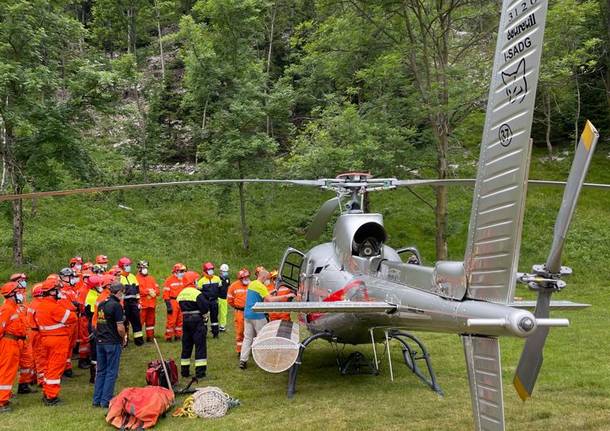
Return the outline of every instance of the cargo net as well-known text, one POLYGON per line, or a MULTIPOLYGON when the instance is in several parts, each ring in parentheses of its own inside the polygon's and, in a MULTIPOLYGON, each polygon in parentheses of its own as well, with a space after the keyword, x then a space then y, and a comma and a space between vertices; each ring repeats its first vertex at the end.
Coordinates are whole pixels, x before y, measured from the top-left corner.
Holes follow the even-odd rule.
POLYGON ((237 406, 240 404, 239 400, 231 398, 219 388, 208 386, 210 387, 198 388, 196 392, 185 400, 182 407, 176 410, 173 414, 174 417, 205 418, 219 418, 225 416, 229 408, 237 406))
POLYGON ((252 353, 255 361, 259 367, 268 372, 275 373, 279 373, 287 370, 294 364, 298 357, 300 346, 298 324, 289 321, 281 320, 269 322, 263 327, 258 335, 255 339, 252 346, 252 353))

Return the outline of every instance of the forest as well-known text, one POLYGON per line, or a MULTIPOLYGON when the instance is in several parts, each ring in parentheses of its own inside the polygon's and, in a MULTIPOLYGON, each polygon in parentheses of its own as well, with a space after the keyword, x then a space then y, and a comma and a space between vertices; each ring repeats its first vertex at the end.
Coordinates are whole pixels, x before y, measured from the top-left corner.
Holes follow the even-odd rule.
MULTIPOLYGON (((343 171, 369 171, 378 177, 419 178, 451 178, 474 174, 483 124, 500 9, 500 1, 472 0, 103 0, 92 1, 6 0, 0 1, 0 194, 185 178, 330 178, 343 171)), ((552 0, 549 6, 532 138, 550 170, 573 151, 585 119, 590 119, 602 133, 599 152, 608 152, 610 116, 610 0, 552 0)), ((12 261, 23 264, 24 201, 16 200, 1 207, 12 228, 12 261)), ((435 208, 436 258, 447 257, 447 190, 440 186, 429 203, 435 208)), ((249 248, 248 224, 242 215, 242 247, 249 248)), ((243 184, 238 189, 242 214, 248 194, 243 184)))

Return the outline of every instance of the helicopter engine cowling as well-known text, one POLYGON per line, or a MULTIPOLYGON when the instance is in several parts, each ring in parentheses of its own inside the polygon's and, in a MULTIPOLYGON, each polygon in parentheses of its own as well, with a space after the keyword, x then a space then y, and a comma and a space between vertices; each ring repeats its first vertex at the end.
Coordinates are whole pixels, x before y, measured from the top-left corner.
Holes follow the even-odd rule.
POLYGON ((354 258, 362 258, 369 259, 375 257, 383 258, 384 246, 387 236, 383 223, 383 219, 381 214, 348 213, 339 217, 335 225, 333 237, 333 242, 336 254, 343 265, 349 268, 354 268, 358 266, 354 261, 354 258))

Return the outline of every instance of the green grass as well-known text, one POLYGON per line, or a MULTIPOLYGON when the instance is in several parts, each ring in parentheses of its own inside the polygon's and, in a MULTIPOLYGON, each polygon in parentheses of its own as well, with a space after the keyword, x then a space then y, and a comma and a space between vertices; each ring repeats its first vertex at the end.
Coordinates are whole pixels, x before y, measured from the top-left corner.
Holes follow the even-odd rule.
MULTIPOLYGON (((43 200, 37 202, 34 214, 27 208, 26 254, 30 262, 22 268, 38 279, 62 266, 74 253, 90 257, 103 252, 114 260, 123 255, 150 260, 153 275, 163 278, 176 260, 197 268, 204 260, 226 261, 234 271, 243 265, 276 265, 288 244, 305 250, 312 245, 301 236, 313 212, 331 194, 291 187, 249 186, 248 216, 252 231, 250 252, 241 249, 236 193, 229 188, 220 205, 216 204, 223 189, 190 188, 43 200), (118 204, 128 205, 135 211, 119 209, 118 204)), ((297 395, 292 401, 285 398, 287 374, 271 375, 252 364, 247 371, 238 370, 233 345, 233 329, 231 324, 228 332, 208 344, 210 385, 218 386, 243 403, 219 420, 161 419, 157 429, 293 429, 472 430, 471 406, 462 348, 458 336, 417 333, 429 348, 444 398, 436 395, 398 364, 399 346, 393 348, 396 378, 392 383, 384 361, 381 376, 339 376, 330 345, 320 341, 308 349, 299 377, 297 395)), ((566 290, 554 298, 586 302, 594 305, 586 311, 553 313, 571 319, 571 328, 554 329, 548 339, 543 368, 532 400, 522 404, 510 383, 524 341, 502 338, 502 363, 504 375, 507 430, 610 430, 608 403, 610 396, 610 345, 607 341, 609 298, 610 194, 588 189, 582 195, 564 252, 564 262, 575 270, 566 290)), ((39 394, 20 396, 14 412, 1 417, 0 430, 107 430, 101 410, 90 408, 92 392, 87 370, 77 370, 78 377, 66 381, 62 392, 65 405, 52 409, 42 407, 39 394)), ((384 213, 390 246, 418 245, 427 263, 433 261, 434 213, 406 190, 371 194, 372 208, 384 213)), ((550 243, 553 224, 563 191, 557 189, 531 188, 528 200, 520 269, 527 271, 532 264, 544 262, 550 243)), ((472 189, 453 188, 450 200, 450 258, 460 259, 463 253, 472 189)), ((141 348, 130 345, 123 355, 117 389, 143 385, 146 363, 156 357, 155 349, 149 344, 141 348)), ((7 218, 0 221, 0 276, 10 274, 10 224, 7 218)), ((531 178, 566 178, 570 161, 549 166, 533 159, 531 178)), ((610 163, 602 150, 595 160, 588 180, 610 183, 610 163)), ((180 345, 160 342, 165 356, 179 358, 180 345)), ((158 306, 157 336, 163 333, 165 307, 158 306)), ((432 190, 421 189, 417 191, 433 203, 432 190)), ((531 297, 531 293, 519 286, 517 295, 531 297)), ((371 346, 360 346, 358 350, 371 355, 371 346)), ((329 229, 323 240, 331 238, 329 229)))

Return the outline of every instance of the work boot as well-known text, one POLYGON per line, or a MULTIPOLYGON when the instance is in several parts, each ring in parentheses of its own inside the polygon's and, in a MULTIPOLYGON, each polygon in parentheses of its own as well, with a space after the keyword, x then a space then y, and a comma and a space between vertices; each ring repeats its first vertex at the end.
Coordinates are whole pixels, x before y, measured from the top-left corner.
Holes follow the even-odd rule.
POLYGON ((74 374, 72 369, 70 368, 68 369, 66 369, 63 373, 63 377, 71 378, 74 377, 74 374))
POLYGON ((224 326, 219 326, 219 331, 221 332, 225 332, 225 330, 226 330, 224 326))
POLYGON ((240 369, 245 370, 247 367, 247 361, 240 361, 239 363, 239 367, 240 369))
POLYGON ((35 392, 29 385, 28 383, 20 383, 18 386, 17 394, 29 394, 35 392))
POLYGON ((7 404, 1 405, 0 408, 0 413, 8 413, 12 411, 12 409, 8 403, 7 404))
POLYGON ((139 337, 134 339, 134 344, 137 346, 142 346, 144 343, 144 339, 141 337, 139 337))
POLYGON ((187 365, 182 365, 181 368, 181 376, 186 378, 189 377, 190 377, 190 367, 187 365))
POLYGON ((61 401, 59 397, 52 398, 48 398, 44 396, 43 397, 43 402, 45 406, 55 406, 61 403, 61 401))
POLYGON ((86 369, 91 367, 91 363, 90 359, 86 358, 79 358, 78 363, 78 368, 82 369, 86 369))
POLYGON ((95 383, 96 373, 96 366, 95 364, 91 364, 91 367, 89 368, 90 372, 90 377, 89 382, 90 384, 94 384, 95 383))

